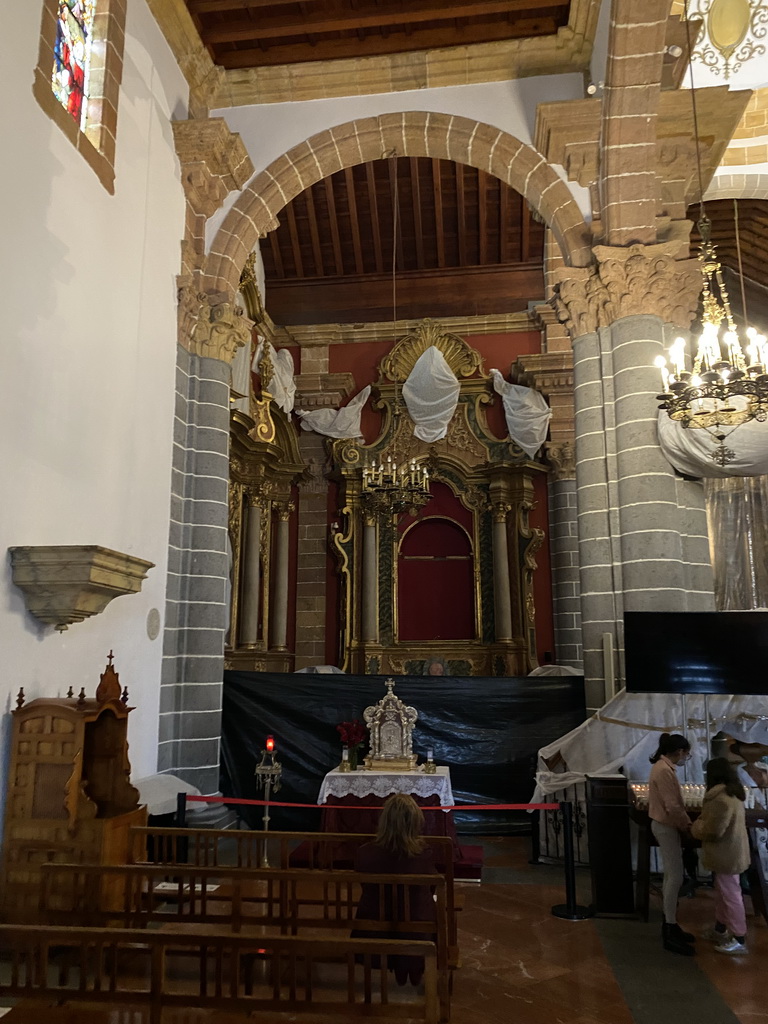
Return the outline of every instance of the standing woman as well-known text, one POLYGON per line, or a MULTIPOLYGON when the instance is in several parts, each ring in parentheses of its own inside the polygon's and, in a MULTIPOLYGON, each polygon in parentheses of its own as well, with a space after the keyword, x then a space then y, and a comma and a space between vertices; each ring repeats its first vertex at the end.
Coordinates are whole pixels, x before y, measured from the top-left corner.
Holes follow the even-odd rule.
POLYGON ((652 830, 662 854, 664 869, 662 892, 664 921, 662 931, 664 949, 681 955, 692 956, 695 952, 692 945, 696 938, 690 933, 683 931, 677 923, 677 907, 679 890, 683 882, 682 837, 690 834, 691 821, 685 809, 681 787, 676 775, 676 768, 690 758, 690 743, 683 735, 662 733, 656 753, 650 759, 652 766, 649 784, 649 812, 652 830))
POLYGON ((744 807, 745 791, 734 765, 724 758, 716 758, 708 762, 706 776, 707 788, 701 815, 692 828, 693 835, 702 841, 702 865, 715 874, 715 925, 712 933, 716 951, 729 954, 746 954, 746 917, 739 876, 750 865, 750 854, 744 807))

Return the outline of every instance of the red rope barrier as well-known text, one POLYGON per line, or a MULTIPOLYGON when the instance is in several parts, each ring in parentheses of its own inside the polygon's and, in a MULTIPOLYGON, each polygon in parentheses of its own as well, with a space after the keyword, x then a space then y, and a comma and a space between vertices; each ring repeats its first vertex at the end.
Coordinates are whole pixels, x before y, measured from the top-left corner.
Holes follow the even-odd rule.
MULTIPOLYGON (((214 796, 201 796, 186 794, 186 800, 190 802, 203 802, 250 805, 278 807, 307 808, 321 809, 329 807, 358 810, 381 810, 383 805, 358 805, 302 803, 296 803, 238 798, 233 798, 214 796)), ((516 803, 510 804, 427 805, 422 809, 431 810, 557 810, 561 806, 557 803, 516 803)))

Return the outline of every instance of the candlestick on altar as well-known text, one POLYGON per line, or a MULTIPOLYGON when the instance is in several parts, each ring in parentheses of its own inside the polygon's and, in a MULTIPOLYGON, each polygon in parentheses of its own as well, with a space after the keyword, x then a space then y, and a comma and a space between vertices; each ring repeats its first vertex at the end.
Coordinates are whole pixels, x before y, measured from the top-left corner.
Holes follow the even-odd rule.
POLYGON ((267 736, 266 747, 261 753, 261 759, 255 770, 257 788, 264 791, 265 800, 263 818, 263 828, 265 835, 260 862, 260 866, 269 868, 268 855, 268 842, 266 835, 269 829, 270 816, 269 812, 271 795, 279 791, 281 784, 282 765, 276 760, 275 742, 273 736, 267 736))

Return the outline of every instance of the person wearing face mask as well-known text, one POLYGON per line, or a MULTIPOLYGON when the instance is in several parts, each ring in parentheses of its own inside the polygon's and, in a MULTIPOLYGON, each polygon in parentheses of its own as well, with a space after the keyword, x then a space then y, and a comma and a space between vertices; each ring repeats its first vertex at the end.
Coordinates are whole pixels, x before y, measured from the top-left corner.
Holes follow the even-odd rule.
POLYGON ((680 734, 662 733, 656 753, 650 759, 652 766, 649 783, 649 812, 651 827, 662 854, 664 869, 662 890, 664 921, 662 928, 662 938, 664 949, 680 955, 691 956, 695 953, 693 946, 695 936, 682 930, 677 922, 678 894, 683 881, 682 837, 690 834, 691 822, 684 805, 681 787, 675 769, 690 758, 690 742, 680 734))

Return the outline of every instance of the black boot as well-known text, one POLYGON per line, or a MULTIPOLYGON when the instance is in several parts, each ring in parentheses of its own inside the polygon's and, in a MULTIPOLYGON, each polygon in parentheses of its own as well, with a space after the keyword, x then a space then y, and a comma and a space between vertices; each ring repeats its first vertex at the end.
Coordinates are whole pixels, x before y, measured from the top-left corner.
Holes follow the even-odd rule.
POLYGON ((675 938, 685 943, 692 944, 696 942, 696 937, 691 933, 682 930, 678 923, 676 923, 668 926, 671 935, 675 938))
POLYGON ((664 949, 675 954, 686 956, 691 956, 695 955, 695 949, 687 942, 678 936, 674 930, 675 929, 683 934, 677 925, 672 925, 664 923, 662 927, 662 937, 664 949))

